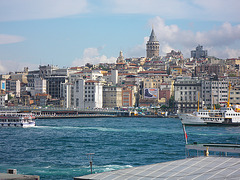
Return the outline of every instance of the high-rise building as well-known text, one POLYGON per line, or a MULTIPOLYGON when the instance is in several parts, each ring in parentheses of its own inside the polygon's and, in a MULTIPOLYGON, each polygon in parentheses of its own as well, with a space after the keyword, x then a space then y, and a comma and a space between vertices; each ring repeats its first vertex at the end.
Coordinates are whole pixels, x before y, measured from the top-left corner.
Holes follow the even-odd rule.
POLYGON ((154 31, 154 30, 153 28, 149 39, 149 40, 146 45, 147 58, 151 58, 157 56, 159 56, 159 41, 158 41, 154 31))
POLYGON ((194 58, 198 59, 201 58, 207 58, 208 54, 207 50, 203 50, 203 46, 198 45, 196 48, 196 50, 192 50, 191 53, 191 57, 194 58))

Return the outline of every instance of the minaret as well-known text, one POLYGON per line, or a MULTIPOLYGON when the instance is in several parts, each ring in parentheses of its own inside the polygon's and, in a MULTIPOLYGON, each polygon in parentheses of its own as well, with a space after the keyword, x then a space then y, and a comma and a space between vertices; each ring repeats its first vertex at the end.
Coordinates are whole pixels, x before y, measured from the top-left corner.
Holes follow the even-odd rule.
POLYGON ((155 56, 159 56, 159 41, 158 41, 153 28, 152 29, 152 30, 149 40, 146 45, 147 58, 151 58, 155 56))

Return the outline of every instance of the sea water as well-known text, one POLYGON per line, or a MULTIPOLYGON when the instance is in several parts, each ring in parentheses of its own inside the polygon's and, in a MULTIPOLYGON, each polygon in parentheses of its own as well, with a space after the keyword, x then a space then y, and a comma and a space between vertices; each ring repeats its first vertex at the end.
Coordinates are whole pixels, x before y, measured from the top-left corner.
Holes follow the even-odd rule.
MULTIPOLYGON (((72 179, 75 177, 90 174, 89 160, 86 154, 93 153, 93 173, 96 173, 163 162, 185 158, 185 141, 180 120, 176 118, 156 118, 118 117, 116 118, 89 118, 55 119, 46 119, 36 120, 36 127, 30 128, 0 128, 0 173, 5 173, 9 168, 17 169, 18 174, 39 175, 41 179, 72 179)), ((192 127, 188 126, 186 129, 189 142, 208 143, 239 143, 239 139, 240 131, 239 127, 192 127)))

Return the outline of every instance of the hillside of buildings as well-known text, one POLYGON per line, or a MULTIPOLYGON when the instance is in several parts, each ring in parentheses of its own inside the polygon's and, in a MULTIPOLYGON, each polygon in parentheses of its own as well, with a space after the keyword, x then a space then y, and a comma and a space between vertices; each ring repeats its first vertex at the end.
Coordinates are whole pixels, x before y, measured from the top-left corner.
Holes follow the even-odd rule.
POLYGON ((240 76, 239 71, 240 57, 229 59, 220 59, 216 57, 209 56, 207 50, 204 50, 202 45, 198 45, 195 50, 191 50, 191 58, 185 58, 181 52, 172 50, 164 56, 159 56, 159 44, 153 30, 146 45, 146 57, 132 58, 125 58, 121 50, 119 56, 116 60, 116 63, 108 63, 92 64, 88 63, 84 66, 78 67, 60 68, 53 65, 40 65, 38 69, 30 71, 27 66, 22 72, 12 72, 0 75, 0 106, 7 106, 58 107, 88 109, 114 108, 116 109, 134 107, 159 107, 164 111, 168 111, 173 113, 180 112, 192 112, 196 110, 199 102, 201 108, 212 108, 214 104, 219 107, 225 104, 230 97, 230 104, 235 104, 240 103, 240 76), (229 84, 231 84, 230 94, 229 92, 229 84))

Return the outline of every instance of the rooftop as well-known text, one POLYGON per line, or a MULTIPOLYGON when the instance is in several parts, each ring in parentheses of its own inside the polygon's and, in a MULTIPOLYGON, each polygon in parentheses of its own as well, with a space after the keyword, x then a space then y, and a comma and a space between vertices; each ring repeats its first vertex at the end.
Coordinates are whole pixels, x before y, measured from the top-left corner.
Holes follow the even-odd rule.
POLYGON ((146 180, 151 179, 219 179, 239 179, 240 175, 240 158, 224 157, 197 157, 195 158, 190 158, 179 160, 149 165, 131 168, 120 170, 88 175, 79 177, 75 177, 74 180, 93 179, 142 179, 146 180))

